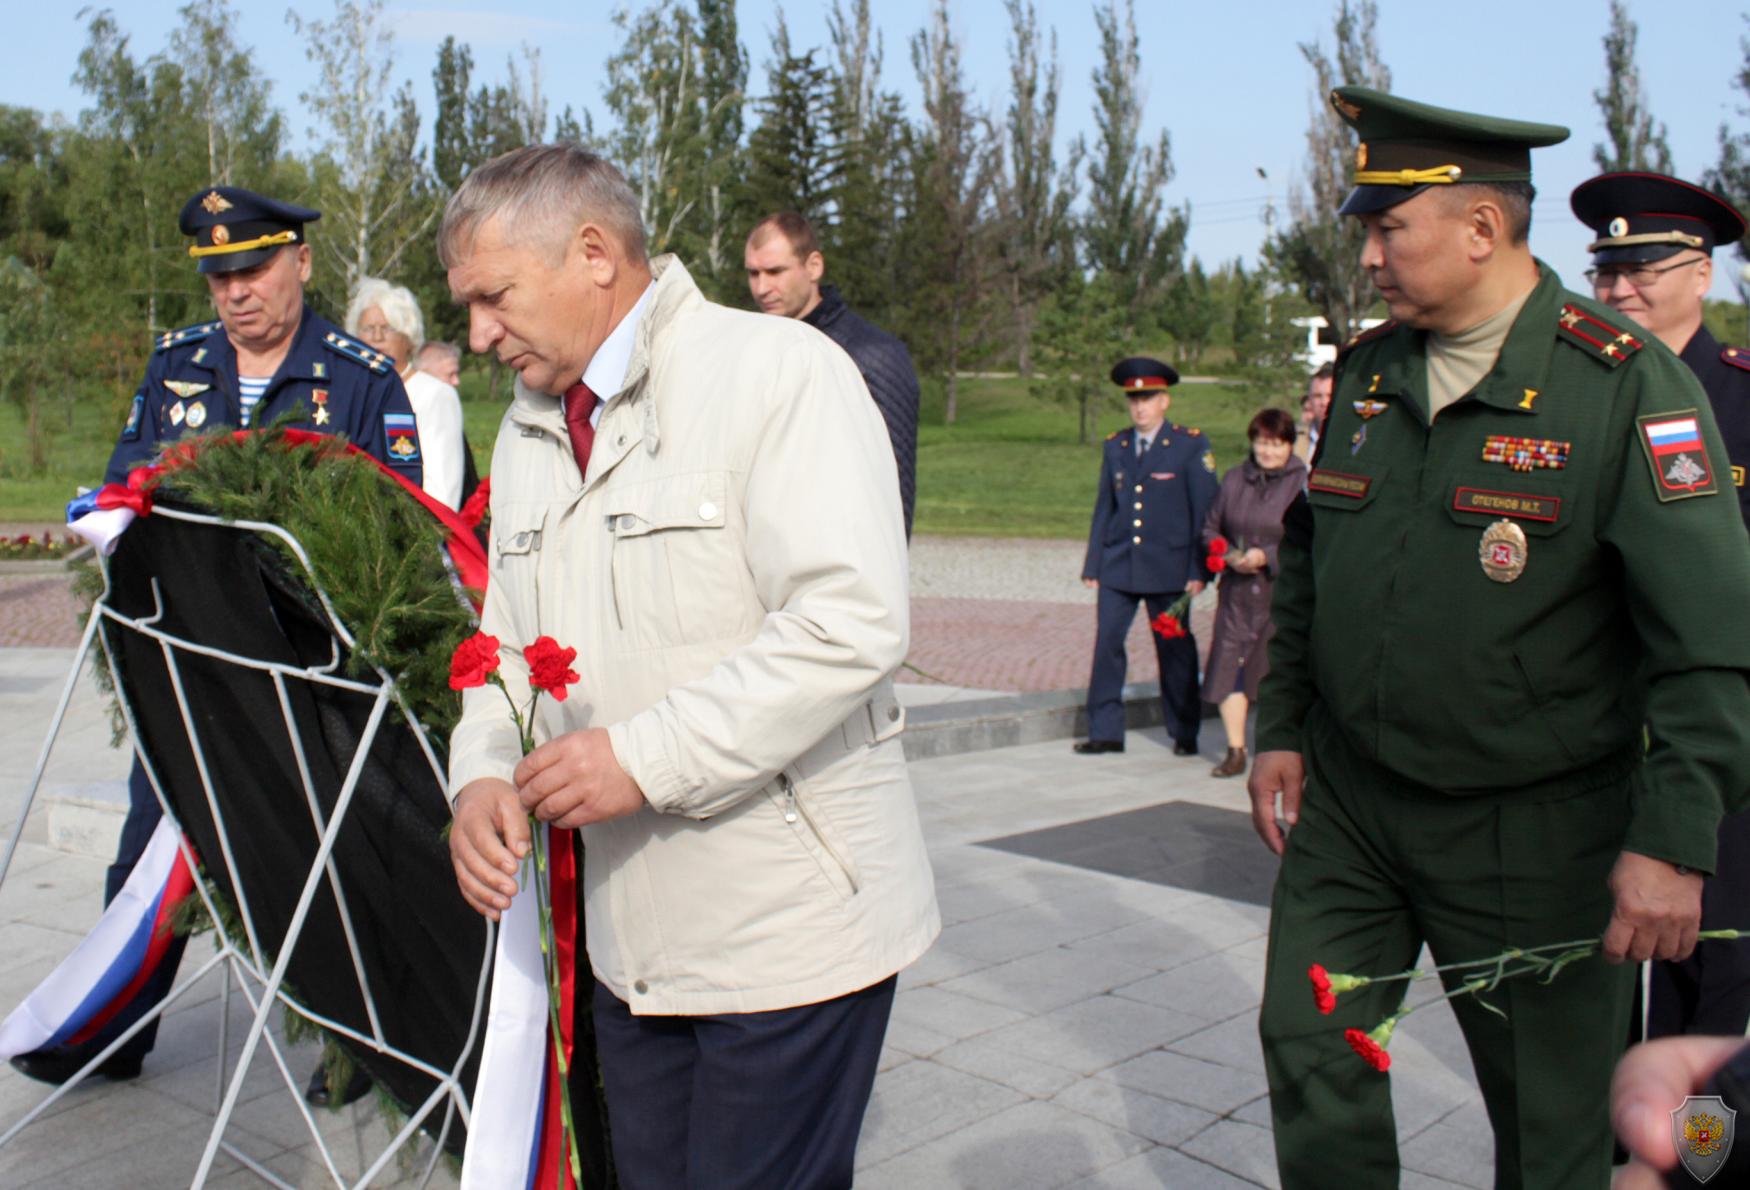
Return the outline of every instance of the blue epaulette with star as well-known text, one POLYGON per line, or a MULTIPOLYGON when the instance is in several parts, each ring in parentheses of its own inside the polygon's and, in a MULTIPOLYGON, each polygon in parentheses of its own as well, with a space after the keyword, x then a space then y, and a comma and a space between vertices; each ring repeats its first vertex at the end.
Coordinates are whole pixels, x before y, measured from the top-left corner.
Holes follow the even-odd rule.
POLYGON ((154 352, 160 352, 173 347, 203 339, 219 330, 222 326, 221 321, 212 321, 166 332, 156 338, 154 352))
POLYGON ((363 364, 375 373, 382 374, 390 370, 394 362, 391 357, 335 332, 328 332, 323 339, 324 345, 336 353, 363 364))

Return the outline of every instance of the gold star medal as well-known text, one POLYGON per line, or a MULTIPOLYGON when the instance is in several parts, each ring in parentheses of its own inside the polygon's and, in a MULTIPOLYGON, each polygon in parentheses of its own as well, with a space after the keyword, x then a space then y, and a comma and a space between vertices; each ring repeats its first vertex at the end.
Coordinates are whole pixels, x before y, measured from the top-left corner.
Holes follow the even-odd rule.
POLYGON ((1527 563, 1528 545, 1526 536, 1522 528, 1511 520, 1503 519, 1488 526, 1483 533, 1479 546, 1479 561, 1487 577, 1496 582, 1509 583, 1518 579, 1524 572, 1527 563))
POLYGON ((312 418, 315 425, 327 425, 332 417, 326 407, 328 400, 328 389, 313 389, 311 398, 317 407, 312 418))
POLYGON ((192 429, 199 429, 205 422, 207 415, 203 402, 193 401, 186 406, 186 423, 192 429))

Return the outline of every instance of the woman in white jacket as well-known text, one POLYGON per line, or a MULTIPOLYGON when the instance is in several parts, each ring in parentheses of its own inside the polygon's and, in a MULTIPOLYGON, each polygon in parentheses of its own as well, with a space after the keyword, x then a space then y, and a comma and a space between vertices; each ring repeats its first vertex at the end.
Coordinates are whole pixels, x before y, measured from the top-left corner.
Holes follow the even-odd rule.
POLYGON ((460 506, 463 486, 465 442, 459 393, 453 386, 415 367, 414 357, 424 342, 424 321, 416 299, 408 289, 372 276, 361 279, 346 312, 345 329, 370 347, 394 358, 414 413, 423 455, 423 487, 426 493, 454 510, 460 506))

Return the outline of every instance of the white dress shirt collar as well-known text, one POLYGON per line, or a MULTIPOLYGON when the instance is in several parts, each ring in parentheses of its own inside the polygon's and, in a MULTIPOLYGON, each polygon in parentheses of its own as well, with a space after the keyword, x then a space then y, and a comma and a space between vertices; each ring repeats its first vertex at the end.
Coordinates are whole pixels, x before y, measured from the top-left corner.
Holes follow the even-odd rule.
POLYGON ((636 344, 638 327, 649 303, 654 287, 653 281, 594 353, 581 379, 599 399, 591 424, 599 417, 602 407, 623 389, 636 344))

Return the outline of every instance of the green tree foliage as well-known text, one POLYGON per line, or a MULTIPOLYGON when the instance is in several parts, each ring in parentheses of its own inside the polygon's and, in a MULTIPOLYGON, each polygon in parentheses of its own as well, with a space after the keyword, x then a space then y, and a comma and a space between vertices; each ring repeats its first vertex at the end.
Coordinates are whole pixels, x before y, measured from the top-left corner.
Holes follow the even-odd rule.
MULTIPOLYGON (((1704 174, 1703 182, 1723 195, 1741 210, 1750 210, 1750 128, 1736 130, 1723 122, 1718 131, 1719 157, 1717 163, 1704 174)), ((1735 108, 1739 118, 1750 117, 1750 35, 1739 38, 1744 59, 1732 83, 1746 101, 1735 108)), ((1750 245, 1741 240, 1736 247, 1740 259, 1750 260, 1750 245)), ((1746 286, 1740 281, 1738 286, 1741 297, 1746 296, 1746 286)), ((1750 13, 1742 19, 1750 27, 1750 13)))
POLYGON ((1173 177, 1169 134, 1164 128, 1153 145, 1143 144, 1142 125, 1146 91, 1135 24, 1133 0, 1105 0, 1093 8, 1102 52, 1092 75, 1095 103, 1096 144, 1088 164, 1088 202, 1082 232, 1086 261, 1095 271, 1112 275, 1131 310, 1138 312, 1172 283, 1180 271, 1189 222, 1189 211, 1168 211, 1164 205, 1164 189, 1173 177))
POLYGON ((1124 297, 1117 276, 1102 273, 1089 280, 1075 270, 1040 305, 1033 331, 1036 372, 1030 386, 1035 394, 1077 409, 1079 443, 1088 444, 1098 435, 1097 414, 1101 402, 1113 391, 1107 375, 1113 361, 1125 354, 1124 297))
POLYGON ((1340 340, 1348 337, 1374 298, 1373 285, 1360 265, 1362 233, 1359 221, 1335 216, 1352 184, 1356 138, 1328 101, 1333 87, 1348 84, 1390 90, 1391 76, 1381 57, 1376 37, 1377 7, 1373 0, 1339 0, 1334 20, 1334 58, 1317 42, 1300 43, 1299 50, 1313 72, 1306 158, 1301 184, 1289 191, 1287 224, 1265 243, 1265 259, 1325 317, 1340 340))
POLYGON ((0 397, 18 407, 26 425, 25 448, 29 474, 41 474, 46 467, 48 427, 45 423, 45 405, 57 391, 65 401, 71 396, 65 383, 56 388, 54 354, 45 348, 55 340, 57 328, 50 291, 37 274, 15 257, 0 259, 0 397))
POLYGON ((748 140, 745 203, 756 219, 777 210, 794 209, 816 223, 824 222, 833 188, 833 87, 830 69, 820 61, 821 52, 817 47, 798 51, 792 46, 786 22, 780 17, 771 39, 765 94, 754 103, 760 117, 748 140))
POLYGON ((1006 0, 1010 21, 1010 96, 1001 159, 1001 173, 995 188, 996 224, 994 235, 997 275, 1004 292, 1016 364, 1023 376, 1032 373, 1032 329, 1041 301, 1064 284, 1076 266, 1071 208, 1075 199, 1081 152, 1080 144, 1073 145, 1066 161, 1058 162, 1055 148, 1057 111, 1060 82, 1054 30, 1045 62, 1041 62, 1042 40, 1032 0, 1006 0))
POLYGON ((1600 171, 1643 170, 1670 173, 1674 170, 1663 123, 1656 125, 1647 106, 1635 53, 1639 29, 1630 18, 1624 0, 1610 0, 1610 27, 1602 40, 1605 52, 1605 87, 1593 93, 1605 127, 1606 141, 1594 145, 1593 158, 1600 171))
POLYGON ((952 424, 957 413, 958 377, 981 313, 980 301, 988 271, 988 205, 996 173, 996 153, 986 117, 976 106, 964 79, 960 44, 952 29, 947 0, 935 0, 929 25, 914 36, 911 47, 913 64, 923 95, 923 119, 918 133, 913 204, 906 257, 916 268, 910 286, 916 309, 934 333, 911 345, 923 364, 939 368, 945 380, 945 422, 952 424))

